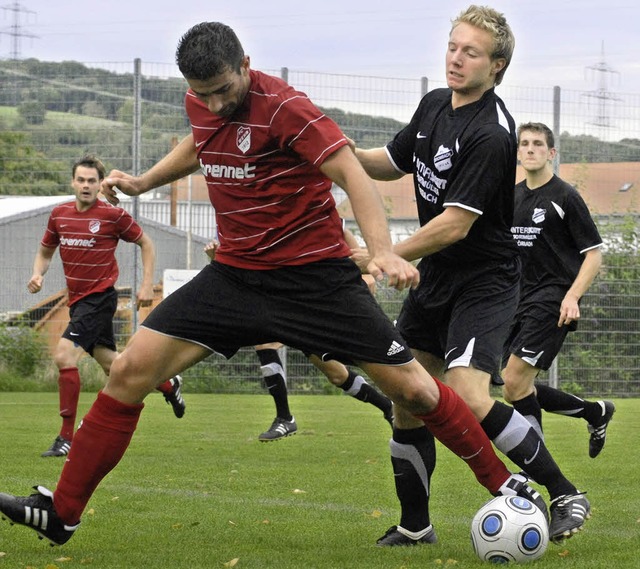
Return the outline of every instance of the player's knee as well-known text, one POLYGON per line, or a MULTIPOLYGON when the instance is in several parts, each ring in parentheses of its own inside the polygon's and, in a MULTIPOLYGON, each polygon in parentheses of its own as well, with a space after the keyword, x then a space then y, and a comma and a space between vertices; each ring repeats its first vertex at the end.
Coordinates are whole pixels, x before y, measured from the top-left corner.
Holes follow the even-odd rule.
POLYGON ((534 391, 533 378, 528 377, 524 374, 518 373, 512 369, 506 368, 503 374, 504 385, 503 388, 503 396, 507 402, 517 401, 526 397, 534 391))
POLYGON ((53 357, 54 362, 58 369, 62 369, 72 367, 77 367, 78 359, 73 351, 70 351, 62 346, 58 346, 54 352, 53 357))
POLYGON ((534 392, 533 386, 526 382, 513 381, 509 382, 505 379, 505 383, 503 387, 503 396, 506 401, 510 403, 521 400, 534 392))
POLYGON ((119 391, 142 393, 152 391, 157 383, 156 379, 147 366, 133 358, 125 352, 116 357, 110 365, 108 384, 110 389, 115 389, 119 391))
POLYGON ((392 400, 411 414, 416 415, 422 415, 432 411, 437 406, 439 395, 438 386, 427 378, 417 376, 414 380, 402 382, 398 387, 398 393, 392 400))
POLYGON ((348 378, 348 374, 346 377, 341 376, 331 373, 325 373, 326 377, 330 383, 337 387, 341 386, 346 380, 348 378))
POLYGON ((394 403, 393 411, 394 419, 394 427, 401 429, 415 429, 424 426, 424 422, 416 417, 413 413, 406 411, 403 407, 399 406, 394 403))

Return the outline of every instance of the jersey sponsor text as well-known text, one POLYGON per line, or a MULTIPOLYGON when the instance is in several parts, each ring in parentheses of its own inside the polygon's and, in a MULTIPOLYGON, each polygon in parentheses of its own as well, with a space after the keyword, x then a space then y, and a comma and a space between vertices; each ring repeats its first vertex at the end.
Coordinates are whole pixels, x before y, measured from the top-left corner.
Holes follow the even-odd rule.
POLYGON ((414 154, 414 162, 416 171, 415 176, 420 194, 425 200, 433 203, 437 203, 437 199, 441 192, 446 188, 447 180, 436 176, 432 169, 424 162, 422 161, 414 154))
POLYGON ((205 164, 200 158, 200 166, 204 175, 215 178, 238 179, 251 179, 256 177, 255 171, 256 167, 255 166, 251 166, 247 163, 242 167, 229 166, 220 164, 205 164))
POLYGON ((516 227, 512 227, 511 231, 516 242, 519 247, 532 247, 535 241, 542 232, 542 228, 534 227, 528 227, 518 226, 516 227))
POLYGON ((60 237, 60 245, 70 247, 74 247, 91 248, 95 246, 96 240, 95 238, 87 239, 74 238, 70 238, 60 237))

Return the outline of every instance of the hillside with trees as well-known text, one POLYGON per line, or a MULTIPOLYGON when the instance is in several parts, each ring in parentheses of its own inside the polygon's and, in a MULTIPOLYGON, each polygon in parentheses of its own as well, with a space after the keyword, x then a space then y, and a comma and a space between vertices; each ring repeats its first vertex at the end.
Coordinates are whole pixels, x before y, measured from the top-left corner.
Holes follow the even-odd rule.
MULTIPOLYGON (((33 59, 15 61, 0 61, 0 194, 51 194, 68 192, 68 167, 81 153, 98 149, 108 166, 132 170, 133 108, 134 77, 132 73, 119 73, 86 66, 78 61, 46 62, 33 59)), ((181 78, 141 77, 141 168, 145 170, 166 154, 175 141, 188 133, 188 121, 182 106, 187 83, 181 78)), ((617 142, 605 142, 593 136, 563 133, 560 138, 561 158, 563 162, 640 162, 640 138, 626 138, 617 142)), ((348 112, 338 108, 323 108, 358 145, 366 148, 384 145, 404 125, 395 119, 348 112)))

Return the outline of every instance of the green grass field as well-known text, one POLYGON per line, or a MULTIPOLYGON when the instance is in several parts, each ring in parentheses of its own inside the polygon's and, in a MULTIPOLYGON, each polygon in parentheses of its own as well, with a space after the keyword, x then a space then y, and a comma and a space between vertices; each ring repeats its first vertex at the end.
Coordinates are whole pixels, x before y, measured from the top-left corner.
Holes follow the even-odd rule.
MULTIPOLYGON (((187 415, 177 421, 159 393, 150 396, 132 444, 120 465, 103 481, 91 500, 79 531, 65 546, 52 548, 26 528, 0 523, 0 568, 44 569, 86 567, 115 568, 212 568, 335 569, 350 568, 421 569, 431 567, 486 567, 475 557, 469 538, 470 521, 477 509, 490 497, 463 463, 442 447, 432 486, 431 515, 440 543, 410 548, 378 548, 374 541, 399 519, 388 452, 389 427, 377 410, 346 396, 293 396, 290 401, 300 430, 296 436, 270 443, 260 443, 256 436, 268 427, 274 415, 270 396, 187 394, 187 415)), ((586 422, 545 414, 546 439, 565 473, 589 494, 593 516, 579 535, 559 546, 551 544, 545 556, 532 566, 570 569, 637 568, 640 545, 640 445, 640 400, 616 400, 617 410, 604 451, 596 460, 588 458, 586 422)), ((57 393, 0 393, 0 491, 26 495, 35 483, 54 488, 64 460, 39 458, 58 432, 57 393)), ((85 413, 95 394, 82 394, 80 412, 85 413)))

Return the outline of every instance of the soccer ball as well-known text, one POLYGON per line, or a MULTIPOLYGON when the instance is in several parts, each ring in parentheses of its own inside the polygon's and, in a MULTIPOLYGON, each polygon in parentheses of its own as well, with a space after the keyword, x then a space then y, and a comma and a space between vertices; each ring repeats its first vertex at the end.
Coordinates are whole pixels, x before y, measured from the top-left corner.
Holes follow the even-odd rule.
POLYGON ((542 556, 547 548, 549 540, 548 525, 544 514, 532 503, 527 499, 517 496, 499 496, 491 500, 481 507, 474 517, 471 526, 471 536, 474 549, 481 560, 497 563, 504 563, 513 562, 522 563, 532 561, 542 556))

